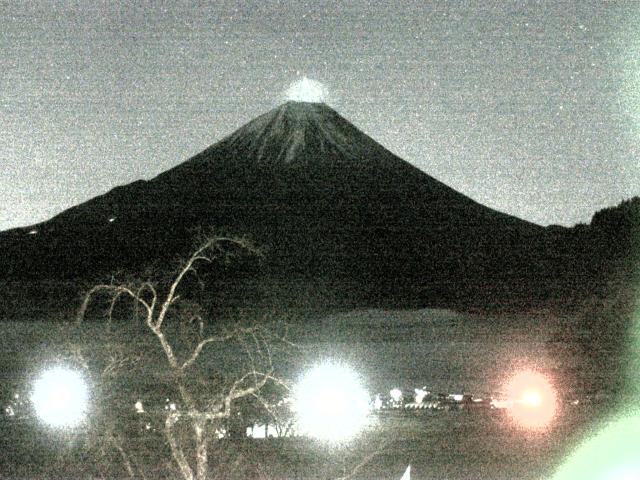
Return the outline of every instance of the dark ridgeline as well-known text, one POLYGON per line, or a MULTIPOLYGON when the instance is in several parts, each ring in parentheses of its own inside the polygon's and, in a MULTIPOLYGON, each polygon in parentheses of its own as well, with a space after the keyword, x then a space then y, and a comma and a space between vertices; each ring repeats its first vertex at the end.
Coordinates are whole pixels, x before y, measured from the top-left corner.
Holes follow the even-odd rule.
POLYGON ((185 162, 151 180, 123 185, 32 227, 16 229, 0 234, 1 270, 6 279, 18 282, 73 280, 91 281, 117 269, 138 272, 150 264, 168 265, 179 254, 188 252, 196 229, 213 227, 217 231, 246 236, 265 249, 265 260, 260 265, 247 261, 242 264, 242 279, 221 283, 252 284, 250 290, 236 291, 236 301, 299 304, 321 308, 339 308, 347 306, 443 306, 469 308, 524 307, 550 302, 570 302, 622 273, 633 274, 639 221, 638 198, 595 215, 591 226, 545 228, 493 210, 466 197, 395 156, 324 104, 289 102, 249 122, 234 133, 185 162))

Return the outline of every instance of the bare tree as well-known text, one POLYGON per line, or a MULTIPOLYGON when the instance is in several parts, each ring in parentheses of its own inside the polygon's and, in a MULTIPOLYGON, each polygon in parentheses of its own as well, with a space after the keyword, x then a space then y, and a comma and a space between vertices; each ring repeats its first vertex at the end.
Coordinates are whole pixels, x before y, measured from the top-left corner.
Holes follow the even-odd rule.
MULTIPOLYGON (((98 294, 106 295, 108 302, 107 314, 110 323, 119 299, 130 298, 142 318, 144 327, 156 341, 164 359, 162 369, 178 395, 179 405, 163 411, 164 419, 163 432, 171 452, 171 457, 181 477, 186 480, 203 480, 208 479, 210 446, 216 439, 215 432, 229 426, 236 414, 239 403, 251 399, 269 412, 274 398, 261 395, 264 387, 272 385, 286 388, 286 384, 275 373, 273 361, 273 348, 277 341, 286 342, 286 330, 278 332, 264 325, 245 325, 223 326, 207 322, 207 315, 195 304, 183 298, 185 281, 189 277, 200 279, 198 269, 219 261, 228 261, 235 251, 256 255, 261 254, 251 243, 243 239, 220 236, 204 237, 188 259, 182 262, 176 272, 164 286, 150 280, 113 281, 93 286, 86 294, 77 316, 77 324, 82 323, 90 306, 98 294), (237 348, 236 365, 209 382, 202 379, 204 351, 228 348, 232 342, 237 348), (190 327, 190 341, 183 341, 172 324, 190 327)), ((105 436, 119 453, 129 477, 142 476, 142 469, 137 469, 120 436, 113 432, 106 432, 105 436)), ((123 359, 116 356, 105 366, 103 374, 111 374, 122 368, 123 359)))

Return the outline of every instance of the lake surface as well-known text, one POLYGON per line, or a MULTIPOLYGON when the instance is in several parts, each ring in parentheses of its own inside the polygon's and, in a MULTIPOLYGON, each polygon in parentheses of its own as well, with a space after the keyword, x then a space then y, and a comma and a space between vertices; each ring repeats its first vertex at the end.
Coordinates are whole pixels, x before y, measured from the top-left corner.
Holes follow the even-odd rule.
POLYGON ((469 393, 480 395, 500 393, 507 378, 519 369, 536 369, 548 375, 563 396, 572 397, 596 393, 605 394, 611 383, 617 359, 613 356, 595 360, 579 346, 566 342, 564 332, 574 328, 575 318, 540 314, 510 316, 461 314, 445 310, 390 311, 373 310, 326 317, 309 326, 294 328, 291 336, 308 350, 305 357, 311 363, 320 359, 337 359, 353 366, 372 390, 382 392, 394 387, 410 388, 427 386, 430 391, 469 393))

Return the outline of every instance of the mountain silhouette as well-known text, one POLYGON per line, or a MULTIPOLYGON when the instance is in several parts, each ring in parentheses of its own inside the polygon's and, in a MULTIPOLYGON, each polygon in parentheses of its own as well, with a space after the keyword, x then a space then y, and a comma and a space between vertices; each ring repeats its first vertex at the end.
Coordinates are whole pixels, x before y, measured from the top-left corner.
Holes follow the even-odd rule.
POLYGON ((324 103, 288 102, 260 116, 197 155, 150 180, 140 180, 112 190, 32 227, 11 230, 0 234, 0 246, 5 252, 3 269, 7 278, 56 279, 89 278, 120 269, 138 271, 151 262, 163 262, 189 250, 195 228, 209 228, 249 237, 266 252, 259 275, 282 283, 314 279, 339 284, 342 291, 365 298, 364 303, 411 297, 420 303, 464 295, 470 284, 519 281, 526 277, 530 260, 540 248, 541 227, 483 206, 409 164, 373 140, 324 103))

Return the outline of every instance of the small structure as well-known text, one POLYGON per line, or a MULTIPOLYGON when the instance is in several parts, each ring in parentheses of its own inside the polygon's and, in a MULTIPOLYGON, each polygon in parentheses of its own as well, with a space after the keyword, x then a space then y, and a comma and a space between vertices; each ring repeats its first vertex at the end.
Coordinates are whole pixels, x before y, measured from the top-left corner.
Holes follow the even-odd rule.
POLYGON ((276 425, 268 423, 264 424, 257 423, 247 428, 246 435, 249 438, 260 439, 269 438, 273 438, 290 437, 295 436, 293 429, 287 429, 286 431, 282 431, 282 429, 278 429, 276 425))

